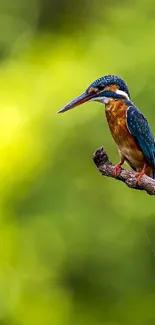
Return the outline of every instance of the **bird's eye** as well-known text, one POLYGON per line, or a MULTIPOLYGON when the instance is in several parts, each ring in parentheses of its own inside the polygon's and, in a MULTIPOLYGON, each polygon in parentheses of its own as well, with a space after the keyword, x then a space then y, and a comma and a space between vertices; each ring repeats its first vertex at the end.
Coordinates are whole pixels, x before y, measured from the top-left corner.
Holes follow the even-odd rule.
POLYGON ((99 91, 103 90, 104 87, 102 85, 98 85, 98 89, 99 91))

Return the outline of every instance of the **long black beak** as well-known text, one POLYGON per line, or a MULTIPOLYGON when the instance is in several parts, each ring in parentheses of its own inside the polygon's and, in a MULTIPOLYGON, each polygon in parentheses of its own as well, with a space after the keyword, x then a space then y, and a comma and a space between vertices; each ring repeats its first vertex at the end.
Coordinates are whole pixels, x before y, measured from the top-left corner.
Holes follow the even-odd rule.
POLYGON ((57 112, 57 114, 62 113, 63 113, 69 110, 86 102, 95 97, 96 97, 96 94, 94 93, 90 93, 90 94, 85 92, 84 93, 76 98, 70 102, 65 106, 57 112))

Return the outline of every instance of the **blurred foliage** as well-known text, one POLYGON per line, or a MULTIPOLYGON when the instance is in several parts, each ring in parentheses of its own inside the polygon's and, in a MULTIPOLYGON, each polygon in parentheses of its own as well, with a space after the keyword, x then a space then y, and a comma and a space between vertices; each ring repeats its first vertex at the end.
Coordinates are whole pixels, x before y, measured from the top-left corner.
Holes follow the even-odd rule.
POLYGON ((155 106, 155 73, 154 69, 155 59, 154 35, 155 31, 155 4, 152 0, 118 1, 93 1, 31 0, 0 0, 0 54, 1 58, 0 75, 0 186, 1 190, 0 209, 0 325, 84 325, 155 325, 155 252, 155 207, 154 198, 140 192, 132 190, 113 180, 100 177, 91 159, 91 154, 102 144, 113 162, 118 162, 118 154, 107 125, 104 115, 104 107, 96 103, 89 103, 63 115, 56 115, 57 110, 81 92, 95 79, 105 74, 118 74, 126 80, 131 91, 133 101, 147 117, 154 133, 155 106))

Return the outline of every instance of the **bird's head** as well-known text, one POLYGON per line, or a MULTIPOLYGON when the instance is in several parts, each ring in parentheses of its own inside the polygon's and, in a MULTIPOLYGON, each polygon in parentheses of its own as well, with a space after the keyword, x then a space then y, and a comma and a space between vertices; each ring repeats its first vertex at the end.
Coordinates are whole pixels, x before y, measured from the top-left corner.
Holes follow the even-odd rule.
POLYGON ((82 104, 89 101, 97 101, 102 103, 107 104, 112 100, 116 100, 121 99, 126 100, 130 100, 130 93, 128 87, 125 82, 124 80, 117 76, 113 75, 107 75, 96 80, 87 88, 85 92, 70 102, 60 110, 59 109, 58 113, 62 113, 82 104))

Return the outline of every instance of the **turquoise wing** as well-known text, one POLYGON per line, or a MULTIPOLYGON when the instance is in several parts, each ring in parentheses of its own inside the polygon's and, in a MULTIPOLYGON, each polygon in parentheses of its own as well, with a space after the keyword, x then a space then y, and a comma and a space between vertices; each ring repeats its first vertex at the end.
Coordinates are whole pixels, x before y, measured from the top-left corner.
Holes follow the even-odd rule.
POLYGON ((146 119, 140 111, 133 105, 127 109, 127 127, 129 131, 134 137, 136 142, 140 149, 143 153, 146 159, 146 161, 155 167, 155 145, 154 138, 151 131, 150 127, 146 119))

